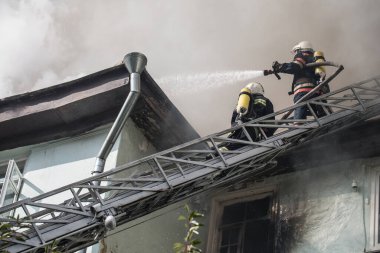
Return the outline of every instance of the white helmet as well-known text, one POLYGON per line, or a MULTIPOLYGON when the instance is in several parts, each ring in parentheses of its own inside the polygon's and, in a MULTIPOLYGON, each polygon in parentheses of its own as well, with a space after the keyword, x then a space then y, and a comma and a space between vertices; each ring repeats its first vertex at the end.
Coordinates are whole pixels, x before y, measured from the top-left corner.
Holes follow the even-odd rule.
POLYGON ((262 85, 260 83, 256 82, 252 82, 248 84, 247 83, 246 88, 248 88, 250 90, 252 94, 262 94, 263 96, 264 92, 264 89, 262 85))
POLYGON ((293 47, 292 52, 294 53, 298 50, 305 51, 309 51, 313 52, 314 51, 313 48, 312 44, 308 41, 302 41, 300 42, 296 45, 293 47))

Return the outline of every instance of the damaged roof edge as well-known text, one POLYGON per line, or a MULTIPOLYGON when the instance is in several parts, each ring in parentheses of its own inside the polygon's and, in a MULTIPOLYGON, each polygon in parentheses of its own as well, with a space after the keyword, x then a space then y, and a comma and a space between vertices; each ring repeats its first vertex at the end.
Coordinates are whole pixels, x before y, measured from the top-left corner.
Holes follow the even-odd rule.
MULTIPOLYGON (((129 92, 128 71, 123 64, 121 64, 83 77, 78 79, 39 90, 5 98, 0 100, 0 150, 4 150, 53 140, 77 135, 114 121, 129 92)), ((145 136, 159 149, 165 149, 199 137, 197 133, 157 84, 145 69, 141 75, 141 95, 132 112, 131 117, 138 127, 142 129, 145 136)))

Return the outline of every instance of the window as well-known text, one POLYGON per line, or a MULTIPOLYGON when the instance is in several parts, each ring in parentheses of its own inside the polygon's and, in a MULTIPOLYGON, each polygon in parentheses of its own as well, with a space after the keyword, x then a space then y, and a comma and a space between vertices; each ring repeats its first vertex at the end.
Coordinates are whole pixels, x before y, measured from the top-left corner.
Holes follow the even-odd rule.
MULTIPOLYGON (((21 188, 23 179, 22 173, 14 160, 9 160, 8 164, 4 164, 0 165, 0 190, 1 188, 0 197, 0 207, 11 204, 18 200, 20 193, 21 188)), ((20 165, 24 166, 26 160, 18 161, 20 165)))
POLYGON ((212 210, 208 243, 208 252, 215 253, 269 253, 274 252, 274 225, 272 209, 273 197, 273 193, 269 192, 260 194, 245 196, 246 194, 239 195, 239 193, 234 193, 229 197, 223 197, 214 201, 212 210))

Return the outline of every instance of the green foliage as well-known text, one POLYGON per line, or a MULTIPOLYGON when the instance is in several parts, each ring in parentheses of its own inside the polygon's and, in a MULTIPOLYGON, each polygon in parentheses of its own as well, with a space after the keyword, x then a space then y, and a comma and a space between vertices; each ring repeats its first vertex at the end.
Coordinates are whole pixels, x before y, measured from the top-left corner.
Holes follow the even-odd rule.
POLYGON ((61 251, 60 251, 58 246, 58 242, 54 240, 53 242, 45 247, 45 253, 61 253, 61 251))
POLYGON ((16 218, 12 217, 7 218, 11 221, 7 222, 1 222, 0 225, 0 244, 1 252, 8 252, 4 250, 3 249, 10 243, 5 240, 14 239, 20 241, 24 241, 29 238, 23 233, 19 231, 25 229, 29 228, 29 226, 23 224, 21 219, 20 219, 18 215, 16 218))
MULTIPOLYGON (((3 253, 8 253, 5 249, 9 244, 10 243, 5 240, 10 240, 11 239, 23 242, 23 241, 27 241, 28 237, 25 233, 21 232, 25 229, 29 229, 30 225, 26 225, 24 224, 22 219, 20 219, 18 215, 16 218, 10 216, 10 217, 7 218, 11 221, 5 222, 1 222, 0 225, 0 252, 3 253)), ((45 247, 44 252, 47 253, 60 253, 62 252, 58 250, 58 245, 57 241, 53 241, 53 242, 45 247)))
POLYGON ((187 230, 187 232, 183 242, 180 242, 174 243, 173 248, 175 252, 176 253, 197 253, 202 252, 200 248, 196 247, 202 242, 200 240, 195 238, 195 236, 199 234, 198 230, 204 225, 195 220, 204 216, 204 215, 196 211, 194 211, 190 210, 189 206, 185 204, 185 209, 187 213, 187 217, 183 215, 178 216, 178 220, 183 221, 185 221, 185 226, 187 230))

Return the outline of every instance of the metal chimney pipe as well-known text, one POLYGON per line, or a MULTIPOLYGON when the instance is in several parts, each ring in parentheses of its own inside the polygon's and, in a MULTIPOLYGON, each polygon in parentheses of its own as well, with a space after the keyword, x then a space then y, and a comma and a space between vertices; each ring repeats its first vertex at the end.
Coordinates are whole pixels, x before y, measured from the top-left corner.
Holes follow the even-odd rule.
POLYGON ((108 134, 97 156, 94 168, 91 174, 96 175, 102 173, 104 169, 105 162, 117 139, 134 106, 140 94, 140 76, 144 69, 147 63, 147 59, 145 55, 137 52, 133 52, 128 54, 124 57, 123 62, 125 66, 130 74, 130 80, 129 78, 130 88, 130 92, 108 134))

